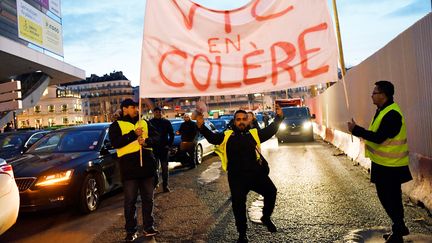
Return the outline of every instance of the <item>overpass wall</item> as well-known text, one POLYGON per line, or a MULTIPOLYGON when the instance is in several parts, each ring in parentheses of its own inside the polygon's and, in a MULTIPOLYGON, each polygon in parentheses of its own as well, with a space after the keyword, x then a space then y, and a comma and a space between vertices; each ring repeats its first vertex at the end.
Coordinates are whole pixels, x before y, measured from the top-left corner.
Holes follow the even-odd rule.
POLYGON ((364 143, 359 139, 350 135, 347 129, 347 123, 352 117, 360 125, 367 128, 377 108, 372 103, 371 94, 377 80, 390 80, 395 86, 395 101, 400 105, 406 119, 408 139, 410 154, 410 169, 414 180, 403 185, 403 191, 415 201, 423 203, 428 209, 432 210, 432 64, 432 14, 430 13, 398 36, 381 49, 357 66, 349 70, 345 78, 345 84, 348 102, 346 102, 343 82, 340 81, 315 98, 307 100, 306 103, 317 116, 315 127, 315 132, 342 150, 350 157, 366 168, 370 169, 370 160, 364 157, 364 143))

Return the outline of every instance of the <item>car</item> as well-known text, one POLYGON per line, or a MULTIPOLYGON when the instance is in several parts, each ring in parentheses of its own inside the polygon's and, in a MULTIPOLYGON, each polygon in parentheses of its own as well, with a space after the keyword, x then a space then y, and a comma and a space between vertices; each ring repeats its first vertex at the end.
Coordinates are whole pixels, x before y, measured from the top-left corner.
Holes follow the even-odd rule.
POLYGON ((109 123, 99 123, 75 126, 56 130, 49 133, 40 139, 21 156, 8 161, 15 173, 15 180, 20 192, 20 211, 35 211, 57 207, 76 205, 84 213, 91 213, 98 208, 102 195, 115 189, 121 187, 121 182, 116 151, 111 145, 108 135, 109 123))
POLYGON ((42 137, 50 131, 42 130, 17 130, 19 131, 8 132, 0 134, 0 158, 7 159, 20 155, 26 151, 29 147, 42 137))
POLYGON ((13 169, 11 165, 7 164, 4 159, 0 159, 0 205, 2 205, 0 212, 0 235, 2 234, 12 226, 14 225, 17 219, 19 210, 20 201, 18 188, 15 182, 14 177, 13 169))
POLYGON ((229 122, 234 119, 234 115, 232 114, 223 114, 225 115, 221 115, 217 118, 225 120, 229 122))
POLYGON ((220 119, 209 119, 210 122, 214 125, 218 132, 224 132, 228 127, 229 120, 228 122, 228 120, 220 119))
POLYGON ((310 112, 308 107, 304 106, 298 107, 292 106, 290 107, 283 107, 282 110, 284 115, 284 119, 279 126, 279 128, 276 134, 279 143, 281 143, 295 139, 304 139, 308 141, 314 141, 312 122, 311 121, 314 117, 314 115, 310 116, 310 112))
MULTIPOLYGON (((195 149, 195 155, 194 157, 196 165, 201 164, 204 157, 213 153, 214 151, 214 145, 208 142, 203 135, 199 134, 198 135, 197 143, 195 149)), ((179 151, 181 140, 181 135, 177 135, 175 131, 178 131, 183 120, 179 119, 170 119, 171 124, 172 124, 175 135, 173 144, 169 151, 169 161, 182 161, 180 157, 182 155, 179 151)), ((211 122, 206 119, 204 125, 213 132, 217 132, 216 128, 211 122)))

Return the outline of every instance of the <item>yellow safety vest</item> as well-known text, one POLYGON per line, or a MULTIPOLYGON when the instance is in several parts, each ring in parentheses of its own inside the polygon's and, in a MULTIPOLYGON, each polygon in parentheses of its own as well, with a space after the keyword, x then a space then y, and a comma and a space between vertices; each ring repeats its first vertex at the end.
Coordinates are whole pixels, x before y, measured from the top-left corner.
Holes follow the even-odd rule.
MULTIPOLYGON (((122 133, 122 135, 128 134, 130 131, 135 130, 139 127, 142 127, 143 131, 142 137, 145 139, 148 138, 148 128, 147 123, 145 120, 141 120, 134 124, 130 122, 118 120, 118 123, 122 133)), ((134 141, 123 147, 117 149, 117 156, 120 157, 124 156, 124 155, 136 152, 140 150, 140 146, 138 142, 138 140, 134 140, 134 141)), ((143 148, 149 150, 153 150, 150 148, 143 148)))
POLYGON ((405 166, 409 164, 409 154, 407 140, 406 126, 404 117, 399 107, 395 102, 382 110, 378 115, 375 120, 372 120, 368 130, 375 132, 377 131, 383 118, 389 111, 394 110, 400 114, 402 118, 402 125, 400 130, 398 134, 393 138, 389 138, 382 143, 381 144, 377 144, 369 141, 365 141, 365 156, 370 158, 374 162, 381 165, 391 167, 396 167, 405 166))
MULTIPOLYGON (((224 138, 223 142, 219 145, 216 146, 214 150, 221 160, 221 165, 224 171, 227 171, 228 157, 227 159, 226 147, 228 140, 233 132, 233 130, 226 130, 224 133, 224 138)), ((257 144, 258 149, 259 151, 261 150, 260 145, 260 140, 258 135, 258 131, 255 127, 254 129, 250 129, 249 131, 253 137, 257 144)), ((256 153, 257 155, 257 160, 260 157, 258 153, 256 153)))

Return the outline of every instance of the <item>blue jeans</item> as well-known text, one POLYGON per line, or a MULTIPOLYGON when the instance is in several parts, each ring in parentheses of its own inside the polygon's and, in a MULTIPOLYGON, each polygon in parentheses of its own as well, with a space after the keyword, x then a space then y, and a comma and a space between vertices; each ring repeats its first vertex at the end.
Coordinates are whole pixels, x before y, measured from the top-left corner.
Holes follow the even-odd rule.
POLYGON ((127 180, 123 181, 124 199, 124 207, 125 225, 125 229, 127 233, 133 233, 137 232, 137 217, 136 204, 138 195, 138 191, 140 193, 142 206, 143 229, 145 230, 153 227, 154 222, 153 213, 154 186, 154 177, 150 177, 148 178, 127 180))

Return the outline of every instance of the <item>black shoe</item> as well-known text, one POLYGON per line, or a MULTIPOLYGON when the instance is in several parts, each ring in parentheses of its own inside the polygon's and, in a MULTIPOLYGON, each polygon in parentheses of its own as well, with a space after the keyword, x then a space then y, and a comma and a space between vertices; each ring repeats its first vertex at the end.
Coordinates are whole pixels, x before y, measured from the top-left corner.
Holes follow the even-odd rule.
POLYGON ((134 240, 138 238, 138 236, 136 232, 132 233, 127 233, 127 234, 124 240, 126 242, 131 242, 136 241, 134 240))
POLYGON ((400 229, 400 230, 384 234, 383 237, 386 241, 392 234, 402 235, 400 236, 405 236, 410 234, 409 229, 405 226, 400 229))
POLYGON ((238 243, 248 243, 249 241, 249 240, 246 234, 240 234, 238 239, 237 242, 238 243))
POLYGON ((278 231, 277 230, 277 229, 273 222, 271 221, 270 217, 263 217, 265 216, 261 217, 261 222, 267 227, 268 231, 273 233, 278 231))
POLYGON ((159 234, 159 231, 157 230, 153 227, 152 227, 148 229, 143 231, 143 235, 146 237, 149 237, 159 234))
POLYGON ((163 190, 164 193, 168 193, 172 191, 171 190, 169 187, 164 187, 163 190))
POLYGON ((397 234, 391 233, 386 240, 385 243, 401 243, 405 242, 403 240, 403 236, 399 234, 397 234))

